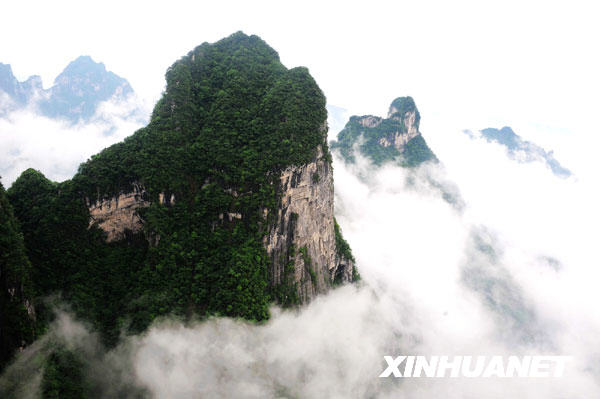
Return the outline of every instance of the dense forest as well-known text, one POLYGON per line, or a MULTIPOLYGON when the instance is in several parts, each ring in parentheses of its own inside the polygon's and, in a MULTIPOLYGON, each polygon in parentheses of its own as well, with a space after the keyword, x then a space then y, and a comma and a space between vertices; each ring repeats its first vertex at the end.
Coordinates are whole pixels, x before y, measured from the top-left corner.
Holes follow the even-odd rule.
POLYGON ((13 355, 16 349, 24 346, 32 342, 36 334, 35 313, 32 312, 33 287, 32 272, 32 266, 27 256, 24 241, 18 222, 13 213, 13 209, 8 200, 4 187, 0 184, 0 331, 0 371, 13 355))
MULTIPOLYGON (((269 259, 261 240, 272 223, 279 198, 279 172, 290 166, 305 164, 316 158, 320 146, 325 161, 332 162, 327 145, 325 97, 305 67, 287 69, 280 61, 277 53, 258 37, 237 33, 216 43, 200 45, 172 65, 166 73, 166 90, 153 111, 150 123, 120 143, 110 146, 81 165, 73 179, 55 184, 33 168, 24 172, 5 193, 0 191, 2 284, 19 288, 15 297, 2 297, 2 364, 9 360, 16 349, 42 335, 54 316, 53 309, 57 303, 68 303, 72 311, 99 332, 103 342, 109 348, 117 344, 121 333, 135 334, 144 331, 158 317, 169 314, 184 321, 211 315, 237 317, 258 322, 269 319, 269 306, 281 291, 268 277, 269 259), (144 198, 151 205, 139 210, 144 222, 143 231, 127 232, 126 238, 108 243, 105 231, 90 223, 89 204, 132 190, 132 186, 144 186, 144 198), (24 300, 31 300, 37 313, 28 316, 24 300), (221 216, 230 213, 242 215, 233 221, 221 216), (159 196, 175 199, 165 203, 159 196)), ((57 346, 48 357, 42 386, 44 397, 86 397, 77 355, 57 346)), ((336 241, 339 253, 353 260, 351 252, 336 223, 336 241)), ((296 305, 296 300, 282 305, 296 305)))

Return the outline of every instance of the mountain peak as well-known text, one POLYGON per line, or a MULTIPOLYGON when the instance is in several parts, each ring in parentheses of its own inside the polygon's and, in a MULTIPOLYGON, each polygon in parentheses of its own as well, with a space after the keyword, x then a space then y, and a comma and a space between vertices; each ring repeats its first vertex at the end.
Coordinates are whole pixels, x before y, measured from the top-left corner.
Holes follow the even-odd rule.
POLYGON ((14 75, 12 71, 11 65, 9 64, 0 63, 0 91, 3 91, 13 98, 16 94, 17 90, 18 82, 14 75))
POLYGON ((125 98, 134 91, 127 80, 106 69, 103 63, 96 62, 89 56, 83 55, 70 62, 67 66, 55 80, 54 86, 50 90, 50 98, 40 104, 40 109, 49 117, 63 117, 74 122, 80 119, 88 119, 93 116, 99 103, 110 99, 115 95, 125 98))
POLYGON ((388 113, 388 118, 392 118, 395 116, 405 117, 404 116, 406 112, 412 112, 417 111, 416 105, 412 97, 408 96, 403 97, 399 97, 393 100, 390 106, 388 113))
POLYGON ((42 114, 48 117, 66 119, 72 122, 76 122, 80 120, 89 120, 95 113, 100 103, 115 97, 124 99, 134 92, 127 80, 106 69, 103 63, 94 61, 90 55, 82 55, 71 61, 57 77, 52 87, 48 90, 43 89, 41 77, 37 75, 30 76, 26 81, 20 82, 16 79, 9 64, 0 63, 0 92, 6 93, 10 100, 7 106, 0 110, 0 114, 24 106, 33 100, 39 108, 42 114), (35 94, 42 93, 42 97, 35 94))
POLYGON ((0 76, 9 76, 14 77, 11 66, 10 64, 5 64, 0 62, 0 76))
POLYGON ((376 164, 381 164, 388 161, 399 161, 402 166, 413 167, 427 161, 437 161, 437 159, 426 143, 419 131, 420 114, 412 97, 397 97, 390 105, 387 118, 383 118, 371 115, 359 116, 352 116, 346 126, 337 136, 337 140, 331 143, 333 149, 338 148, 345 159, 352 162, 354 158, 354 145, 357 144, 361 153, 370 159, 376 164), (360 137, 365 138, 361 143, 360 137))

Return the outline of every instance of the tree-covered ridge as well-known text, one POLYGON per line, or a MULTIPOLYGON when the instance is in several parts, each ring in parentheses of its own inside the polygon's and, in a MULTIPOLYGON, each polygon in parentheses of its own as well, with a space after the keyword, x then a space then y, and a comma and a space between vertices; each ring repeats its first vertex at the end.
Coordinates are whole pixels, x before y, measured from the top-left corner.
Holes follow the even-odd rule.
POLYGON ((405 167, 415 167, 424 162, 431 161, 437 162, 437 159, 418 131, 420 119, 420 114, 412 97, 399 97, 392 102, 387 118, 376 117, 371 115, 361 116, 352 116, 342 131, 338 133, 337 140, 331 142, 331 149, 338 149, 344 160, 351 162, 355 162, 355 148, 358 148, 359 152, 375 164, 380 165, 387 162, 396 162, 405 167), (403 135, 410 139, 403 145, 394 145, 395 137, 403 135), (406 116, 414 112, 414 119, 411 126, 406 125, 406 116))
MULTIPOLYGON (((155 107, 150 123, 122 142, 108 148, 82 164, 73 180, 58 184, 48 181, 39 171, 27 170, 10 188, 9 195, 22 226, 28 255, 32 261, 36 295, 42 297, 59 291, 79 316, 91 322, 109 345, 117 342, 120 331, 141 332, 158 316, 170 314, 186 319, 211 315, 239 317, 259 321, 268 318, 268 304, 277 298, 278 287, 273 286, 267 272, 270 265, 263 243, 263 236, 274 222, 279 196, 279 173, 289 166, 305 164, 314 160, 320 145, 327 160, 325 98, 306 68, 287 69, 282 65, 276 52, 258 37, 237 33, 214 44, 204 43, 173 64, 166 73, 167 89, 155 107), (89 224, 88 204, 131 191, 134 184, 142 187, 152 205, 139 211, 144 221, 144 232, 130 233, 123 241, 105 243, 105 232, 89 224), (175 198, 174 202, 160 203, 159 194, 175 198), (229 214, 239 214, 241 218, 222 217, 229 214)), ((48 320, 51 316, 41 303, 41 318, 48 320)))
POLYGON ((34 298, 33 283, 31 276, 32 268, 27 256, 23 239, 18 222, 13 213, 13 209, 8 200, 4 188, 0 182, 0 369, 1 371, 17 349, 31 343, 36 335, 35 314, 31 312, 33 305, 30 301, 34 298))

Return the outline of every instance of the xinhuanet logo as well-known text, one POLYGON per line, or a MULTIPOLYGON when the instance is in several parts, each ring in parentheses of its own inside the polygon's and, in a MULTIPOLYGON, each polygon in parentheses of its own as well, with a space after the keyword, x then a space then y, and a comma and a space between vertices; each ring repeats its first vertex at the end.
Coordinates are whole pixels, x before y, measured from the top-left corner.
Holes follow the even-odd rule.
POLYGON ((391 376, 407 378, 421 377, 438 378, 451 377, 455 378, 460 377, 474 378, 478 377, 487 378, 493 377, 504 378, 535 378, 562 377, 564 372, 566 363, 570 360, 570 356, 555 356, 527 355, 525 356, 404 356, 384 356, 388 367, 378 376, 382 378, 391 376))

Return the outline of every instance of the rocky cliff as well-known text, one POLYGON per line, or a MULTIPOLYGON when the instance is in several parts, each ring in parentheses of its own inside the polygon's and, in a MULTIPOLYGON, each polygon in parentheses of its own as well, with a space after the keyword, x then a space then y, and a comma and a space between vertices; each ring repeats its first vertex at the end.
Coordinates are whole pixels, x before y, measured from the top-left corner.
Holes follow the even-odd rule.
POLYGON ((276 213, 276 222, 264 239, 264 244, 272 263, 271 278, 275 284, 295 284, 300 301, 308 301, 317 294, 327 291, 337 277, 345 282, 352 281, 353 262, 338 254, 334 226, 334 192, 332 168, 320 147, 317 155, 313 161, 305 165, 288 168, 281 173, 280 182, 281 197, 276 213))

